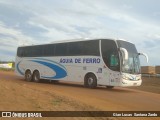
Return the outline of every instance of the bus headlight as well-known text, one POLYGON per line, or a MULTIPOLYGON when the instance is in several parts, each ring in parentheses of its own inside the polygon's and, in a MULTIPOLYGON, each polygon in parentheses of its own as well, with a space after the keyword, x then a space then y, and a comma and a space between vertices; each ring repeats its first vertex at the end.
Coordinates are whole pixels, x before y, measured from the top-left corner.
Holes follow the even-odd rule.
POLYGON ((124 76, 122 76, 122 79, 128 80, 128 77, 124 76))
POLYGON ((135 81, 141 80, 141 77, 140 76, 132 75, 122 75, 122 79, 126 80, 130 80, 135 81))

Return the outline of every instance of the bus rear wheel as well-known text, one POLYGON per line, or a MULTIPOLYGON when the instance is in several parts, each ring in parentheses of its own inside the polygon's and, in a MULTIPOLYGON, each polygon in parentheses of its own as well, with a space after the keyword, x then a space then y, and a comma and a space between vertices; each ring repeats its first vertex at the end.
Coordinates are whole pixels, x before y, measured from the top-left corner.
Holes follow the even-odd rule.
POLYGON ((40 76, 39 71, 34 71, 33 76, 33 81, 38 83, 39 81, 40 83, 40 76))
POLYGON ((84 86, 87 87, 92 88, 96 88, 97 86, 97 80, 95 75, 93 74, 89 74, 85 77, 84 86))
POLYGON ((32 74, 30 70, 27 70, 25 73, 25 80, 29 82, 33 81, 32 80, 32 74))

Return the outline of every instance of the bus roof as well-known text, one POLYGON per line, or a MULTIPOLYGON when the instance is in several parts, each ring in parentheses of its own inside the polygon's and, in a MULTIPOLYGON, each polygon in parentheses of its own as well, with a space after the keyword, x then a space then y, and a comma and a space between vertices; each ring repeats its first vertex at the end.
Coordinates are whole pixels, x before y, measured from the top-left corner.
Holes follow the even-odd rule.
POLYGON ((115 40, 117 39, 109 38, 77 38, 79 39, 74 39, 66 40, 62 40, 51 42, 52 43, 59 43, 72 42, 84 41, 91 40, 97 40, 106 39, 111 40, 115 40))
MULTIPOLYGON (((115 40, 120 40, 124 41, 129 42, 131 43, 131 42, 124 39, 120 39, 106 38, 79 38, 75 39, 65 40, 60 40, 49 43, 39 44, 25 45, 18 46, 21 47, 30 46, 43 45, 52 44, 57 43, 61 43, 74 42, 83 41, 96 40, 112 40, 117 41, 115 40)), ((132 44, 133 44, 134 43, 132 43, 132 44)))

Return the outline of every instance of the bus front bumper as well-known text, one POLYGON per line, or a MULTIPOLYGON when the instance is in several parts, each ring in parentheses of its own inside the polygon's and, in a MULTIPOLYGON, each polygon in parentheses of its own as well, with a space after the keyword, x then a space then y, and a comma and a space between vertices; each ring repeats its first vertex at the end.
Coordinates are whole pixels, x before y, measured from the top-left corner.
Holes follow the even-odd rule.
POLYGON ((130 74, 122 74, 121 79, 120 86, 124 87, 131 86, 140 86, 142 83, 141 75, 140 74, 136 75, 130 74))
POLYGON ((133 86, 140 86, 142 84, 142 80, 134 81, 128 80, 124 80, 124 78, 120 84, 120 86, 124 87, 133 86))

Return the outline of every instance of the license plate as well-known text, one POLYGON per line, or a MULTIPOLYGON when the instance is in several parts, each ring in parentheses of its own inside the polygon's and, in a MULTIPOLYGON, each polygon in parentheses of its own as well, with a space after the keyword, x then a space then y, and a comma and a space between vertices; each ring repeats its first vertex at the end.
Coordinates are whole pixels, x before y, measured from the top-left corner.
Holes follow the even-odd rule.
POLYGON ((138 83, 133 83, 134 86, 138 85, 136 84, 138 83))

